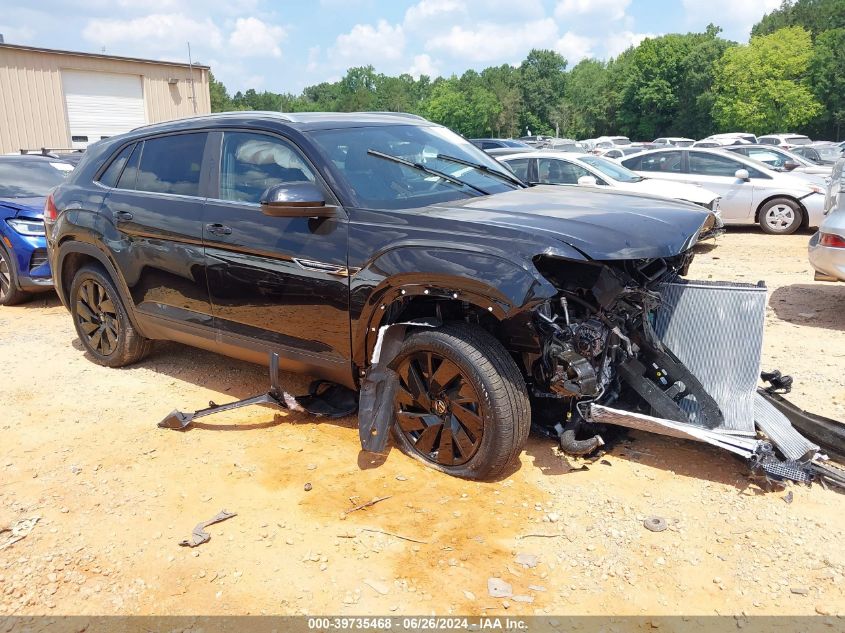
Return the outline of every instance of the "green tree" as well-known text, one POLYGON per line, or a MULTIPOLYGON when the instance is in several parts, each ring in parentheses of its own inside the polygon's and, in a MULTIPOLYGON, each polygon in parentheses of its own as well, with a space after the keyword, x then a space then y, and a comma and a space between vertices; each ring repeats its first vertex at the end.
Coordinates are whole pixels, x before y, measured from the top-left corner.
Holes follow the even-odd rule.
POLYGON ((784 0, 780 8, 766 15, 752 28, 751 37, 771 34, 782 28, 793 26, 801 26, 808 30, 815 37, 821 32, 832 29, 845 28, 845 0, 784 0))
POLYGON ((491 135, 495 121, 501 111, 501 107, 492 92, 479 85, 470 85, 465 91, 461 86, 461 80, 453 77, 446 80, 435 82, 424 113, 431 120, 442 124, 468 137, 481 137, 491 135))
POLYGON ((753 37, 748 45, 729 48, 717 65, 715 74, 713 116, 722 129, 743 129, 759 134, 797 129, 806 125, 822 112, 822 106, 814 97, 806 82, 813 51, 809 32, 800 27, 787 27, 765 36, 753 37))
POLYGON ((552 121, 552 111, 558 106, 564 95, 567 60, 556 51, 532 49, 520 66, 520 88, 523 107, 520 119, 521 129, 529 128, 533 134, 550 134, 554 132, 554 125, 552 121))
POLYGON ((560 104, 560 118, 566 121, 561 132, 564 136, 581 139, 600 135, 610 131, 608 124, 611 101, 608 93, 610 89, 607 63, 592 59, 584 59, 571 69, 568 75, 563 99, 560 104))
POLYGON ((231 98, 226 88, 222 82, 217 81, 212 72, 209 71, 209 85, 211 112, 224 112, 232 109, 232 105, 231 98))
POLYGON ((815 123, 813 131, 822 138, 840 139, 845 125, 845 29, 841 28, 827 31, 819 34, 814 45, 814 53, 809 72, 810 84, 817 99, 823 106, 823 111, 815 123))

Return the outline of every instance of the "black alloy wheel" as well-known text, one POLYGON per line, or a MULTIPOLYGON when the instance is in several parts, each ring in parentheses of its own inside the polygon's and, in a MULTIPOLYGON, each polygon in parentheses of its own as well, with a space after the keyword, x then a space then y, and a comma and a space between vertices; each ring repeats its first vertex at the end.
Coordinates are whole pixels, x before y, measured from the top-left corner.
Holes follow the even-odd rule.
POLYGON ((75 311, 80 329, 86 337, 88 346, 104 356, 111 356, 117 349, 120 332, 120 323, 115 305, 105 288, 94 279, 86 279, 79 287, 77 293, 75 311))
POLYGON ((455 363, 433 351, 423 350, 414 353, 403 359, 397 370, 400 382, 396 401, 398 405, 397 422, 399 429, 416 452, 426 460, 444 466, 459 466, 466 463, 476 454, 482 441, 484 430, 480 401, 475 389, 455 363))

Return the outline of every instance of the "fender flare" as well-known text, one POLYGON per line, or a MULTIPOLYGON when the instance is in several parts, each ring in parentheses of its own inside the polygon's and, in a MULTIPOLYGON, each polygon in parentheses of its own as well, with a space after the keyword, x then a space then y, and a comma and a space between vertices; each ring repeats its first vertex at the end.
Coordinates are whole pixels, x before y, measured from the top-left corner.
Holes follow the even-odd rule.
POLYGON ((119 294, 133 327, 143 335, 143 330, 139 325, 134 310, 130 292, 116 266, 107 253, 94 244, 77 240, 71 238, 60 243, 56 257, 54 276, 54 283, 58 296, 66 308, 70 309, 65 295, 70 289, 64 289, 64 264, 69 254, 76 254, 90 256, 103 266, 119 294))

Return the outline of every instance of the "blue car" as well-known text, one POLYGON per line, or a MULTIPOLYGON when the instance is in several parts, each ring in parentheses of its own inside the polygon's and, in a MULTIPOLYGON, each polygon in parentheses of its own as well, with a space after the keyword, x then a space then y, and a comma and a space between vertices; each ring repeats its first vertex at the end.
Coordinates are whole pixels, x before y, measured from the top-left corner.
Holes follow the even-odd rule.
POLYGON ((43 215, 46 196, 54 187, 63 182, 73 165, 57 159, 38 156, 0 156, 0 305, 14 305, 28 299, 31 293, 53 289, 53 283, 47 254, 43 215))

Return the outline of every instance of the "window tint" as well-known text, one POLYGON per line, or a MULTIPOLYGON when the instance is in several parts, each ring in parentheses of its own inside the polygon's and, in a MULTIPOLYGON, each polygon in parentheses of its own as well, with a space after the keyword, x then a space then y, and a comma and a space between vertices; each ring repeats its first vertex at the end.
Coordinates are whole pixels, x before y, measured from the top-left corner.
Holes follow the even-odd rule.
POLYGON ((546 184, 578 184, 578 179, 583 176, 593 176, 590 172, 582 167, 565 161, 553 159, 538 159, 538 168, 539 182, 546 184))
POLYGON ((130 144, 122 150, 119 153, 100 177, 99 182, 108 187, 114 187, 135 146, 135 144, 130 144))
POLYGON ((135 188, 140 191, 198 196, 199 192, 200 170, 206 137, 206 133, 193 133, 149 139, 144 142, 135 188))
POLYGON ((772 145, 777 145, 779 144, 779 140, 775 138, 759 138, 758 141, 759 144, 772 145))
POLYGON ((733 160, 728 157, 711 154, 706 154, 699 152, 690 152, 689 159, 690 163, 689 168, 690 173, 699 175, 716 176, 723 176, 734 177, 736 170, 745 168, 745 165, 733 160))
POLYGON ((505 163, 521 181, 528 182, 529 159, 525 158, 526 159, 517 159, 509 160, 505 163))
POLYGON ((678 151, 669 151, 652 154, 648 154, 641 157, 641 161, 639 165, 636 169, 642 171, 660 172, 677 173, 681 173, 682 153, 678 151))
POLYGON ((142 153, 143 143, 136 143, 127 163, 120 176, 116 188, 134 190, 137 179, 139 161, 142 153))
POLYGON ((481 143, 481 148, 485 150, 489 149, 493 149, 501 146, 499 144, 494 142, 487 141, 481 143))
POLYGON ((314 174, 297 152, 291 145, 280 139, 262 134, 235 132, 226 132, 223 141, 220 181, 220 199, 254 203, 258 203, 264 191, 270 187, 284 183, 309 181, 313 183, 315 179, 314 174))

